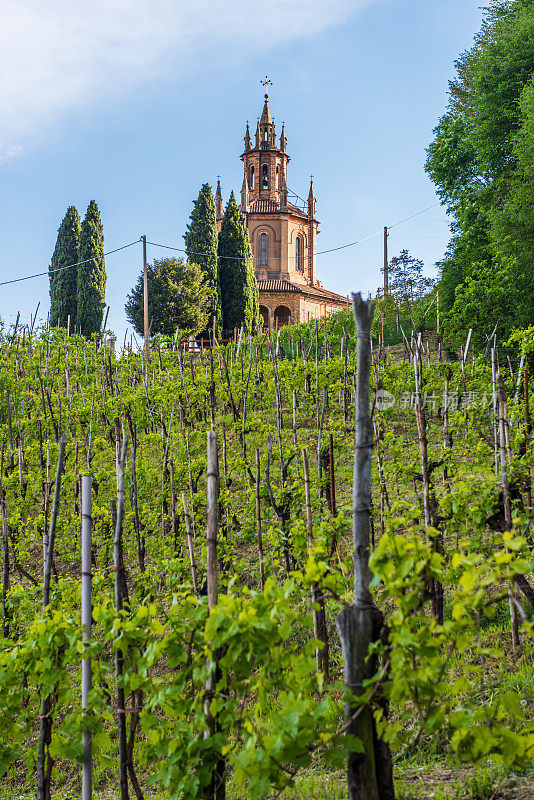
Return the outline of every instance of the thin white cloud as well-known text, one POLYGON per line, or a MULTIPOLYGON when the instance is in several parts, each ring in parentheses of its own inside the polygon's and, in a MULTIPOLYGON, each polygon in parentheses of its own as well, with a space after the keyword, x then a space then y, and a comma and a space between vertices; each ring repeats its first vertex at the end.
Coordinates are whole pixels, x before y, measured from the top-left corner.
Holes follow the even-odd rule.
POLYGON ((317 33, 348 18, 352 14, 377 0, 224 0, 84 0, 0 0, 0 161, 16 155, 24 143, 34 140, 70 112, 91 107, 170 70, 191 69, 199 55, 204 56, 217 46, 238 46, 243 57, 260 49, 265 52, 277 44, 317 33))

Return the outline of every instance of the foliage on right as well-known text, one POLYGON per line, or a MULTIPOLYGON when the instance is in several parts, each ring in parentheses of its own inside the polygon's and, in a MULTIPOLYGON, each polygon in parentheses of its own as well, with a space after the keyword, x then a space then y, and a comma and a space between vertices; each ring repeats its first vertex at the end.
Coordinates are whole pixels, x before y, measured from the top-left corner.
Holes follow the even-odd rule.
POLYGON ((451 83, 448 108, 435 130, 435 137, 429 148, 426 168, 453 220, 451 242, 441 265, 440 297, 447 334, 454 339, 463 339, 468 328, 473 327, 475 344, 482 347, 498 321, 500 338, 505 339, 514 328, 527 326, 534 315, 534 170, 532 157, 534 150, 534 0, 492 0, 486 11, 482 27, 471 49, 462 54, 456 63, 457 75, 451 83))

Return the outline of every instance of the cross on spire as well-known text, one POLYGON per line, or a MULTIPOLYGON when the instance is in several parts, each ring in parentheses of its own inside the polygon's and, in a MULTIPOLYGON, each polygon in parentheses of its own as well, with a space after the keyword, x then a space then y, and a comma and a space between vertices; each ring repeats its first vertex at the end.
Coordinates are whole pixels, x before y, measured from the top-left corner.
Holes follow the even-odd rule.
POLYGON ((271 80, 270 80, 268 76, 264 76, 266 77, 262 80, 260 80, 261 85, 262 85, 267 92, 267 86, 272 86, 273 84, 271 80))

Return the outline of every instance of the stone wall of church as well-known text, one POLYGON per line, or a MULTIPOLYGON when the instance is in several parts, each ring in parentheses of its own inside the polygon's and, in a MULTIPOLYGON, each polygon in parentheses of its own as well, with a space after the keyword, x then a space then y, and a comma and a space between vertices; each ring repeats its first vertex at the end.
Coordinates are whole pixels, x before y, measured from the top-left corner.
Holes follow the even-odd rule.
POLYGON ((342 301, 337 301, 332 299, 324 300, 310 296, 304 296, 303 300, 300 322, 307 322, 314 319, 320 319, 346 308, 346 302, 342 301))
POLYGON ((321 319, 346 307, 346 303, 342 301, 326 300, 296 293, 282 292, 260 292, 259 301, 265 327, 276 328, 286 324, 290 315, 291 323, 302 323, 317 319, 321 319))
POLYGON ((253 256, 253 264, 258 280, 267 279, 283 278, 297 284, 306 285, 315 280, 315 228, 317 223, 299 219, 285 213, 258 215, 252 213, 248 215, 247 223, 253 256), (267 267, 260 266, 260 237, 263 232, 268 236, 268 256, 267 267), (300 238, 301 258, 299 269, 297 264, 296 251, 296 238, 300 238))

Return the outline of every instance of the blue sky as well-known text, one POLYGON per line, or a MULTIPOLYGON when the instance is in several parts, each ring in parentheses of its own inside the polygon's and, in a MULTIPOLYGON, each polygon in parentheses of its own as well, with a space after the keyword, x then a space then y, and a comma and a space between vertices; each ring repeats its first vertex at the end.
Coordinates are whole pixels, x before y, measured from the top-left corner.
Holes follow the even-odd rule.
MULTIPOLYGON (((82 5, 60 0, 0 0, 4 44, 0 53, 0 95, 4 100, 0 125, 1 281, 47 270, 60 222, 68 205, 75 204, 82 217, 91 198, 98 202, 103 219, 106 251, 146 236, 152 241, 181 247, 192 203, 204 181, 214 184, 220 173, 224 198, 241 187, 244 125, 247 118, 254 125, 262 105, 261 77, 271 76, 271 110, 279 128, 285 120, 290 158, 288 187, 305 198, 313 172, 320 221, 319 252, 371 235, 432 205, 438 200, 422 166, 432 131, 444 109, 455 57, 470 45, 482 19, 477 0, 257 0, 96 0, 82 5)), ((326 287, 342 293, 374 290, 381 280, 382 238, 380 234, 360 245, 318 257, 318 277, 326 287)), ((448 240, 448 221, 439 205, 391 230, 390 255, 405 247, 424 261, 430 275, 448 240)), ((141 266, 141 244, 107 258, 109 325, 121 338, 127 326, 123 305, 141 266)), ((49 306, 47 277, 0 287, 0 317, 10 324, 19 310, 26 321, 40 301, 39 318, 46 318, 49 306)), ((167 252, 149 247, 150 260, 167 252)))

